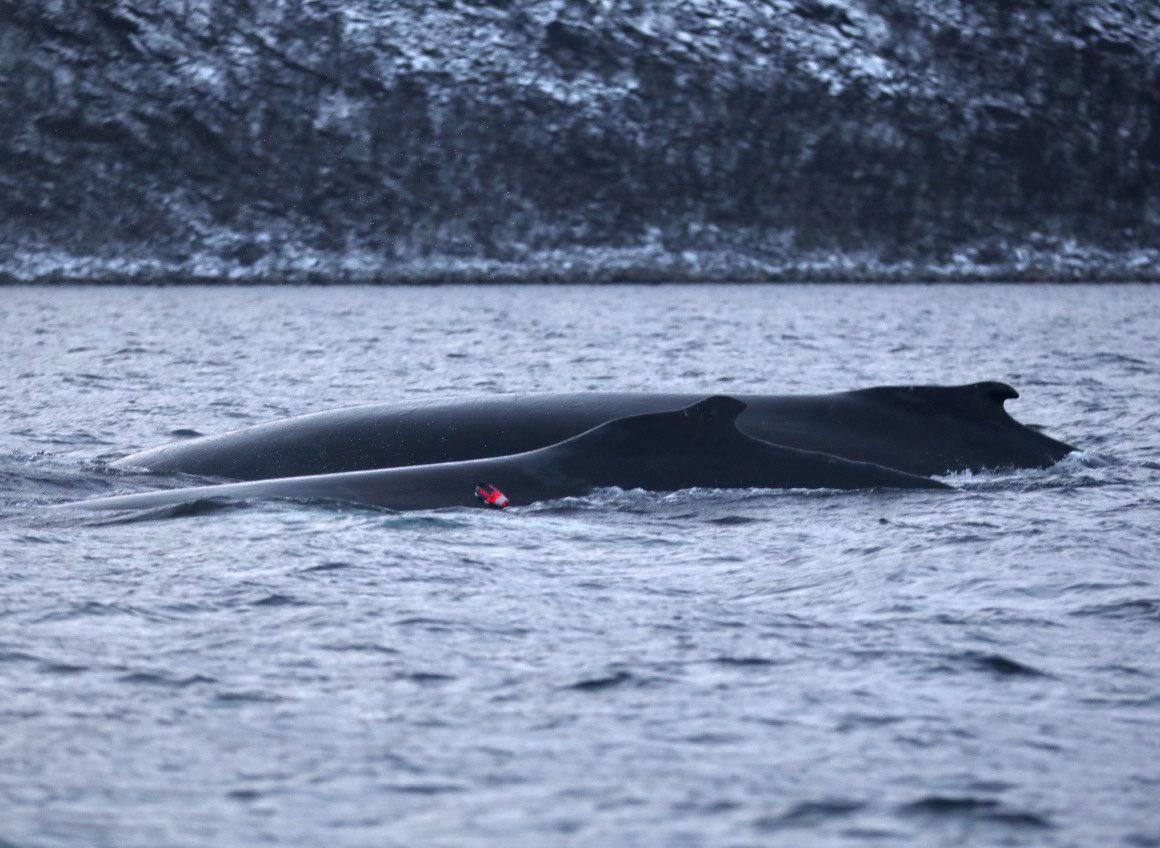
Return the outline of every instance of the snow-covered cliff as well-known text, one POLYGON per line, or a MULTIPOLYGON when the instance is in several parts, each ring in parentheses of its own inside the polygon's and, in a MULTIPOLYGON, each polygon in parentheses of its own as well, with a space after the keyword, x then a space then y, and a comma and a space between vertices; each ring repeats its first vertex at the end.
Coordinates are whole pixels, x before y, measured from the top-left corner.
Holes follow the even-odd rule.
POLYGON ((0 0, 0 279, 247 279, 282 280, 407 279, 1160 278, 1160 5, 1098 0, 249 0, 0 0))

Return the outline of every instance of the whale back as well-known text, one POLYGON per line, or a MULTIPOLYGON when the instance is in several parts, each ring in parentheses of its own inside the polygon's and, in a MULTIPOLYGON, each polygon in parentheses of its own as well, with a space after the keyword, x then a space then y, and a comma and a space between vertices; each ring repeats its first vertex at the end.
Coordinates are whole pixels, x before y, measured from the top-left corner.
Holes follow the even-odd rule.
MULTIPOLYGON (((457 461, 514 454, 554 445, 614 419, 688 408, 704 397, 690 394, 584 393, 555 395, 505 396, 424 403, 396 403, 317 413, 154 448, 119 460, 114 466, 253 480, 457 461)), ((738 422, 741 431, 756 438, 806 450, 822 451, 855 460, 868 461, 922 475, 969 469, 1048 466, 1073 449, 1016 421, 1004 410, 1004 401, 1019 396, 1010 386, 995 381, 958 386, 887 386, 823 395, 741 395, 746 407, 738 422)))
POLYGON ((627 416, 598 426, 578 436, 536 453, 542 458, 538 464, 545 475, 568 480, 568 485, 609 486, 666 491, 692 487, 713 488, 941 488, 943 484, 876 464, 852 461, 824 453, 797 449, 748 435, 739 428, 738 419, 749 404, 734 397, 719 394, 674 411, 627 416))
POLYGON ((603 487, 672 491, 688 488, 946 488, 941 483, 881 466, 775 444, 748 436, 738 429, 737 420, 748 404, 730 396, 714 396, 674 411, 628 416, 608 422, 555 445, 505 457, 259 481, 112 497, 74 504, 84 509, 141 509, 177 505, 209 498, 259 499, 282 498, 340 500, 396 509, 420 509, 476 505, 476 486, 496 486, 515 505, 579 495, 603 487))
POLYGON ((880 386, 831 395, 803 396, 795 413, 787 415, 781 406, 754 401, 740 424, 744 432, 801 449, 818 450, 926 475, 956 471, 1022 467, 1046 467, 1073 449, 1014 420, 1005 409, 1005 401, 1020 397, 1017 391, 1005 383, 989 381, 957 386, 880 386))
POLYGON ((729 396, 713 396, 674 410, 625 416, 598 425, 576 436, 528 455, 546 478, 566 481, 565 486, 586 489, 615 486, 626 489, 675 490, 693 485, 724 486, 724 481, 733 479, 729 472, 734 457, 744 450, 744 445, 758 442, 738 430, 737 417, 747 408, 744 402, 729 396))

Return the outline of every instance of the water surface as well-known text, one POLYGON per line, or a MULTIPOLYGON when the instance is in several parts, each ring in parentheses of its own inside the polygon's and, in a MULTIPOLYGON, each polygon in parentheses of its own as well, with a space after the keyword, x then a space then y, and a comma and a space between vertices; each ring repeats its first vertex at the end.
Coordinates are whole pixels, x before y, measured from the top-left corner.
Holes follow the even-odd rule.
POLYGON ((0 305, 0 767, 0 846, 343 845, 1160 845, 1160 577, 1157 573, 1160 289, 1141 287, 780 286, 776 287, 106 288, 3 289, 0 305), (1049 470, 954 477, 960 493, 609 493, 500 513, 456 510, 402 515, 332 505, 275 503, 216 510, 158 521, 98 525, 47 513, 50 503, 179 482, 108 470, 105 462, 159 442, 347 404, 527 391, 640 390, 819 392, 887 383, 957 383, 1003 379, 1024 393, 1010 411, 1085 450, 1049 470))

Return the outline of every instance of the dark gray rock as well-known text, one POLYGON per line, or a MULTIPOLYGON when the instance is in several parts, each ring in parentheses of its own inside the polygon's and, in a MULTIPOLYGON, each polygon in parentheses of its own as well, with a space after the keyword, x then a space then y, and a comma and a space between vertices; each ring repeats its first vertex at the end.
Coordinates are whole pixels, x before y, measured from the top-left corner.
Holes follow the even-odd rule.
POLYGON ((442 0, 103 0, 0 0, 0 279, 408 279, 1157 278, 1160 271, 1160 14, 1155 4, 1088 0, 763 0, 442 0))

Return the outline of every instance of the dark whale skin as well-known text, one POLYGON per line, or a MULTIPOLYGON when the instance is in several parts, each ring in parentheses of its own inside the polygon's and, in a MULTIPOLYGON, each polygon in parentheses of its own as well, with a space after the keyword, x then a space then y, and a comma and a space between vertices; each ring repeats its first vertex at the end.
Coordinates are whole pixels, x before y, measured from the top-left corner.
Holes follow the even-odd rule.
MULTIPOLYGON (((605 422, 626 416, 688 407, 704 394, 579 393, 501 396, 436 403, 399 403, 349 408, 281 420, 228 433, 185 441, 132 454, 114 463, 117 468, 178 472, 243 481, 460 461, 525 452, 560 442, 605 422)), ((982 469, 1048 467, 1074 448, 1020 424, 1005 411, 1003 403, 1019 394, 1005 383, 984 382, 961 386, 914 386, 880 387, 823 395, 737 395, 747 406, 737 422, 744 433, 772 443, 882 465, 921 476, 982 469)))
POLYGON ((695 487, 710 488, 949 489, 938 481, 880 466, 767 443, 740 432, 735 421, 746 405, 733 397, 714 396, 678 411, 631 416, 602 424, 580 435, 551 446, 509 456, 457 462, 198 487, 82 501, 68 506, 92 510, 148 509, 217 498, 244 500, 277 498, 334 500, 400 510, 481 506, 474 494, 478 481, 496 485, 514 506, 584 494, 601 487, 670 491, 695 487))

